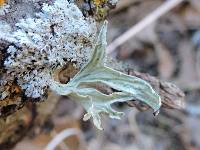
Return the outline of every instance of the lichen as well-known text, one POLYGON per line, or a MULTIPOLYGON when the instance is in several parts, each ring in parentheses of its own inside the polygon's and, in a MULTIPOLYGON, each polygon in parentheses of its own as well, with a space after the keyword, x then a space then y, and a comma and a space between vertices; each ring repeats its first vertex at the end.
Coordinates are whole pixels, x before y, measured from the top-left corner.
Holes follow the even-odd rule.
POLYGON ((118 1, 119 0, 92 0, 92 5, 94 5, 95 12, 96 14, 96 18, 98 19, 105 18, 105 17, 110 9, 110 8, 115 7, 118 1))
POLYGON ((153 109, 156 114, 161 106, 161 100, 159 96, 152 88, 149 83, 139 78, 132 76, 127 75, 123 73, 112 69, 106 66, 105 61, 106 51, 105 53, 107 43, 106 40, 107 26, 107 22, 105 21, 99 34, 97 41, 93 50, 93 54, 91 58, 88 62, 67 84, 63 84, 53 81, 50 87, 51 89, 61 95, 66 95, 79 103, 84 107, 87 112, 84 116, 84 120, 88 120, 88 119, 92 118, 94 123, 98 129, 102 129, 101 124, 101 113, 107 114, 110 118, 119 119, 123 113, 115 110, 110 106, 117 102, 125 102, 134 99, 138 100, 147 104, 153 109), (118 91, 107 95, 96 89, 92 84, 98 84, 100 83, 108 86, 118 91))
MULTIPOLYGON (((119 119, 123 113, 115 110, 110 106, 117 102, 124 102, 135 99, 145 103, 151 107, 155 112, 159 110, 161 103, 160 97, 147 82, 134 76, 130 76, 106 66, 106 48, 107 44, 106 40, 107 22, 105 21, 98 35, 95 20, 89 17, 85 17, 73 0, 56 0, 53 4, 44 3, 41 12, 26 16, 19 20, 19 17, 16 24, 8 23, 6 19, 0 21, 0 40, 8 43, 8 45, 4 50, 4 56, 0 59, 3 66, 3 70, 0 75, 0 99, 6 103, 12 95, 21 100, 24 95, 32 99, 40 98, 46 94, 49 88, 60 95, 66 95, 78 102, 84 107, 87 113, 84 117, 84 121, 92 117, 95 125, 101 130, 101 114, 104 113, 112 118, 119 119), (67 65, 78 70, 72 78, 67 83, 57 80, 56 75, 59 70, 63 70, 67 65), (96 88, 94 85, 99 83, 112 88, 118 91, 107 95, 96 88)), ((103 15, 108 9, 109 5, 115 5, 118 0, 93 0, 89 1, 93 4, 97 14, 95 16, 103 15)), ((75 73, 71 70, 71 74, 75 73)), ((32 2, 35 0, 28 0, 32 2)))
POLYGON ((8 13, 10 6, 5 4, 6 3, 0 3, 0 16, 2 16, 6 14, 7 13, 8 13))
MULTIPOLYGON (((98 21, 106 20, 105 19, 111 9, 115 8, 116 4, 117 4, 118 0, 85 0, 83 4, 84 5, 79 5, 79 7, 83 10, 84 14, 84 15, 93 16, 93 18, 94 18, 98 21)), ((73 0, 78 4, 79 1, 77 0, 73 0)))
POLYGON ((5 27, 9 28, 8 24, 4 23, 4 25, 0 26, 0 30, 4 35, 0 37, 1 40, 7 41, 11 44, 7 50, 8 56, 4 62, 4 66, 7 71, 3 76, 1 80, 1 86, 6 83, 12 81, 17 80, 17 82, 25 92, 26 96, 34 98, 38 98, 44 94, 50 83, 49 81, 52 77, 52 75, 55 70, 64 66, 71 61, 79 70, 89 59, 91 54, 91 50, 93 46, 93 42, 95 38, 96 32, 96 25, 94 20, 90 18, 85 18, 82 13, 79 9, 74 3, 70 3, 66 0, 56 0, 53 5, 44 4, 40 13, 35 14, 36 18, 30 18, 22 19, 15 25, 16 29, 15 31, 4 30, 5 27))

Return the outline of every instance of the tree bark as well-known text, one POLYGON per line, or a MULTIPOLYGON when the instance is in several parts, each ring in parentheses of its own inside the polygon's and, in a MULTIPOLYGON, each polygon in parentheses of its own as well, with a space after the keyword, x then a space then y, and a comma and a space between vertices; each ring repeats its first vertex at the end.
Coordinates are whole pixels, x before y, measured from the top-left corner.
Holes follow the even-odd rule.
MULTIPOLYGON (((1 91, 0 96, 1 97, 0 104, 0 149, 8 149, 15 145, 19 141, 25 136, 30 129, 37 125, 38 126, 42 125, 46 119, 50 116, 54 109, 58 101, 58 97, 57 97, 51 92, 47 92, 42 99, 46 99, 45 102, 40 98, 38 99, 32 99, 27 97, 16 81, 12 81, 5 84, 6 85, 1 85, 0 90, 1 91), (5 88, 7 90, 1 90, 5 88)), ((172 84, 158 80, 158 79, 147 74, 140 73, 135 71, 130 71, 130 75, 134 75, 143 79, 147 81, 158 91, 162 98, 163 107, 167 108, 178 109, 182 108, 184 105, 184 95, 182 91, 178 88, 172 84)), ((9 0, 4 2, 9 4, 12 11, 4 15, 0 15, 0 21, 4 21, 8 23, 12 28, 21 19, 25 17, 32 17, 34 13, 39 12, 41 8, 41 3, 47 3, 51 4, 53 2, 46 0, 28 0, 30 1, 22 0, 17 0, 13 1, 9 0)), ((3 80, 3 74, 7 71, 4 67, 4 60, 8 57, 7 48, 13 43, 9 43, 5 40, 0 40, 0 80, 3 80)), ((81 0, 78 3, 81 8, 86 15, 92 15, 98 20, 103 17, 106 17, 103 15, 98 13, 94 7, 89 10, 82 7, 83 1, 81 0)), ((143 111, 144 107, 142 107, 133 101, 128 103, 129 105, 134 106, 143 111)), ((70 73, 72 73, 72 77, 78 70, 70 70, 70 73)), ((111 7, 108 5, 106 9, 107 10, 111 7)), ((88 7, 92 4, 87 3, 88 7)), ((101 5, 96 7, 102 7, 101 5)))

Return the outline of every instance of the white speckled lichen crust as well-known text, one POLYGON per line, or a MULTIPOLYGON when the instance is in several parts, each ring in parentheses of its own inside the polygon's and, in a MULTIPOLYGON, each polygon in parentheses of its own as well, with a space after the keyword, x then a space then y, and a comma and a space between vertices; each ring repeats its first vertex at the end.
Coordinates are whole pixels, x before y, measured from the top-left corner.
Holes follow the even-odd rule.
POLYGON ((49 85, 52 77, 52 73, 57 69, 62 67, 68 63, 73 62, 75 67, 80 68, 89 60, 95 37, 97 31, 95 21, 90 18, 85 18, 82 13, 79 9, 74 3, 70 3, 66 0, 56 0, 53 5, 44 4, 40 13, 35 14, 36 18, 28 18, 20 20, 15 26, 15 31, 11 31, 7 23, 0 20, 0 33, 1 31, 0 39, 8 42, 12 45, 7 49, 8 56, 4 62, 4 65, 7 72, 2 75, 0 82, 1 86, 11 81, 16 80, 18 84, 24 90, 27 97, 37 98, 42 96, 49 85))

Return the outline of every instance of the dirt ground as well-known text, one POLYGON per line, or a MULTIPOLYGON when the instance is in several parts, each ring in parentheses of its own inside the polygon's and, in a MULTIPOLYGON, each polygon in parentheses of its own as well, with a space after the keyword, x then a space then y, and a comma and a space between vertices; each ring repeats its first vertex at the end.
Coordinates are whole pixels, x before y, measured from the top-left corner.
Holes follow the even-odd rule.
MULTIPOLYGON (((60 144, 57 149, 62 150, 68 149, 73 150, 83 149, 92 150, 196 150, 200 149, 200 58, 200 0, 190 0, 179 5, 174 9, 167 13, 155 22, 146 28, 114 51, 111 55, 117 58, 123 65, 141 72, 147 73, 156 77, 162 80, 174 83, 184 91, 186 95, 185 99, 186 103, 185 108, 181 110, 177 110, 161 109, 160 114, 154 118, 151 111, 141 112, 124 104, 118 104, 114 107, 125 110, 125 116, 120 120, 112 120, 105 117, 103 120, 104 131, 98 131, 90 121, 85 122, 81 120, 85 111, 81 107, 65 97, 61 97, 53 116, 44 124, 42 129, 34 129, 13 150, 20 150, 27 146, 29 150, 38 150, 43 149, 46 144, 57 134, 64 129, 69 128, 76 128, 80 129, 84 139, 80 139, 76 136, 69 137, 60 144)), ((126 31, 166 1, 162 0, 121 0, 116 9, 111 12, 108 17, 109 22, 108 37, 109 43, 126 31)))

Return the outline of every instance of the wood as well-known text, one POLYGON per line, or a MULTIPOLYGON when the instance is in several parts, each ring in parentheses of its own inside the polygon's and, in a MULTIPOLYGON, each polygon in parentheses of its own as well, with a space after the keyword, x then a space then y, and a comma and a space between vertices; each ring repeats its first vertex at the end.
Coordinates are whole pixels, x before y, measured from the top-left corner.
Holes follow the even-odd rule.
MULTIPOLYGON (((28 131, 36 126, 40 127, 49 116, 53 114, 53 111, 56 106, 58 100, 50 91, 42 98, 47 99, 44 101, 40 100, 33 100, 26 97, 22 89, 14 82, 3 85, 7 87, 6 93, 0 93, 1 100, 0 101, 0 149, 8 149, 15 145, 19 141, 25 136, 27 135, 28 131)), ((135 71, 129 71, 130 75, 134 75, 143 79, 147 81, 158 91, 162 98, 163 107, 165 108, 178 109, 183 108, 184 104, 184 93, 178 88, 172 84, 165 82, 161 81, 158 79, 147 74, 140 73, 135 71)), ((6 50, 9 45, 10 44, 3 41, 0 41, 0 77, 2 80, 2 75, 6 69, 3 67, 4 61, 7 56, 6 50)), ((136 107, 141 109, 142 107, 135 102, 137 101, 130 101, 129 104, 136 107)), ((60 81, 66 82, 69 77, 67 77, 64 80, 65 74, 59 76, 60 81)), ((70 70, 68 67, 68 71, 73 74, 72 72, 76 72, 78 70, 70 70)), ((20 3, 20 1, 15 1, 15 3, 20 3)), ((0 6, 3 1, 0 1, 0 6)), ((45 0, 41 0, 42 3, 45 0)))
MULTIPOLYGON (((128 73, 131 75, 133 75, 143 79, 150 83, 154 89, 158 92, 161 97, 162 102, 162 106, 163 108, 174 109, 183 109, 185 105, 185 100, 184 102, 185 95, 177 86, 173 84, 168 82, 162 81, 154 77, 149 75, 150 74, 141 73, 133 70, 128 73)), ((138 104, 134 101, 131 101, 127 103, 131 106, 134 106, 138 108, 140 111, 148 109, 148 106, 145 106, 138 104)))

